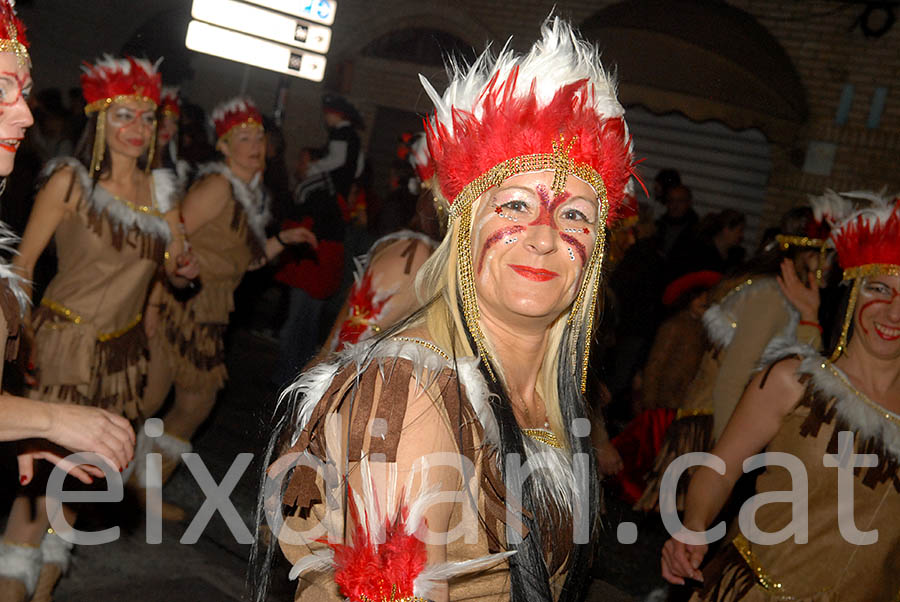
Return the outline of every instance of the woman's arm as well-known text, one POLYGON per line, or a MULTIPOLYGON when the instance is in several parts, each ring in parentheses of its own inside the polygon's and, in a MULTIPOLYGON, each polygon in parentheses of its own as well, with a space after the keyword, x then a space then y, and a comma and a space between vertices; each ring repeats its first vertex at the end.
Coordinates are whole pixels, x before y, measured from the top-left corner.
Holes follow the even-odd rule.
POLYGON ((82 194, 81 188, 76 176, 71 167, 62 167, 53 174, 38 192, 18 249, 18 253, 11 262, 26 279, 26 291, 31 294, 30 283, 33 279, 34 267, 54 234, 57 227, 67 214, 71 213, 82 194))
MULTIPOLYGON (((705 531, 727 502, 735 483, 743 473, 743 462, 766 446, 778 432, 786 415, 792 411, 803 395, 804 388, 795 374, 800 362, 796 359, 788 359, 775 364, 770 370, 759 373, 751 381, 712 452, 725 463, 725 474, 721 475, 710 468, 703 466, 699 467, 691 479, 685 503, 684 526, 691 531, 705 531)), ((690 545, 673 538, 664 545, 662 556, 662 576, 671 583, 684 584, 684 577, 702 579, 698 568, 706 551, 706 545, 690 545)))
POLYGON ((218 216, 223 210, 231 194, 230 183, 222 176, 213 173, 192 186, 183 200, 180 209, 171 211, 164 216, 172 233, 172 240, 167 250, 168 254, 165 267, 168 278, 177 287, 182 288, 199 275, 199 267, 194 256, 190 254, 189 240, 191 235, 218 216))

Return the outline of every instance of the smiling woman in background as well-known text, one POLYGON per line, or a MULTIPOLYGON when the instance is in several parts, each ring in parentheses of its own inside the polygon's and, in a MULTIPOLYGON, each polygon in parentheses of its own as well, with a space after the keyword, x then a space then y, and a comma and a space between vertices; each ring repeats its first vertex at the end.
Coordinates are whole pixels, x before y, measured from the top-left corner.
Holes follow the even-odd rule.
MULTIPOLYGON (((28 395, 45 401, 99 407, 132 420, 139 416, 148 363, 147 343, 141 323, 148 288, 156 272, 164 267, 175 285, 183 285, 196 274, 196 263, 182 254, 181 240, 172 236, 176 187, 172 173, 164 169, 150 172, 161 78, 152 63, 132 58, 117 59, 108 56, 83 70, 82 82, 89 119, 75 156, 57 159, 48 164, 14 264, 28 282, 31 278, 35 264, 52 237, 57 247, 58 269, 37 309, 25 319, 26 329, 33 328, 35 383, 28 395), (176 258, 181 258, 182 267, 176 269, 176 258)), ((68 563, 70 545, 55 534, 44 536, 48 525, 42 480, 37 480, 13 502, 4 541, 30 547, 43 544, 44 577, 34 599, 48 599, 56 581, 68 563), (37 497, 33 516, 29 497, 37 497)), ((66 508, 68 523, 72 524, 75 514, 66 508)))

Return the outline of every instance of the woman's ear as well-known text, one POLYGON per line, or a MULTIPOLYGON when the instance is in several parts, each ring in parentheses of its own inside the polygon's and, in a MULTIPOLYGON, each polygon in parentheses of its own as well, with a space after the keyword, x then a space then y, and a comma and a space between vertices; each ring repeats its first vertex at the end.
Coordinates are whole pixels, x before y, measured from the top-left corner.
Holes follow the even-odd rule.
POLYGON ((220 153, 227 158, 229 155, 229 149, 225 139, 221 139, 217 141, 215 148, 220 153))

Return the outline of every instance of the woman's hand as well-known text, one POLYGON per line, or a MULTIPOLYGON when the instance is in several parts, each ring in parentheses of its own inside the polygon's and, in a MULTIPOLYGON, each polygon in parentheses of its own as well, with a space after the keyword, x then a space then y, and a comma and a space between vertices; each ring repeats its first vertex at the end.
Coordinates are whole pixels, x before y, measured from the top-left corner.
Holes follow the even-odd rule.
MULTIPOLYGON (((90 452, 99 454, 110 463, 112 468, 121 472, 133 459, 135 440, 135 434, 128 420, 99 408, 67 404, 46 404, 49 408, 50 425, 44 438, 72 452, 90 452)), ((44 459, 53 462, 83 481, 87 473, 102 477, 102 470, 85 466, 77 470, 70 462, 64 460, 65 452, 45 443, 32 443, 27 446, 25 452, 19 456, 20 478, 23 484, 29 482, 33 475, 33 460, 44 459)))
POLYGON ((179 254, 176 259, 177 268, 174 273, 175 276, 189 280, 195 280, 200 274, 200 267, 199 262, 194 254, 189 251, 179 254))
POLYGON ((807 284, 802 283, 797 274, 794 262, 786 258, 781 265, 781 276, 775 277, 783 293, 788 300, 799 312, 803 321, 818 323, 818 313, 820 302, 820 293, 815 274, 810 271, 807 284))
POLYGON ((662 550, 661 565, 662 577, 670 583, 681 585, 685 584, 685 578, 689 578, 703 582, 703 577, 699 567, 709 547, 705 544, 694 545, 684 543, 673 537, 665 543, 662 550))
POLYGON ((70 452, 41 440, 36 440, 25 444, 17 456, 21 484, 25 485, 31 482, 34 472, 34 463, 38 460, 45 460, 54 464, 62 470, 86 484, 92 484, 94 477, 101 478, 105 476, 103 471, 98 467, 90 465, 77 465, 67 458, 70 452))
POLYGON ((310 244, 313 248, 317 248, 318 244, 317 238, 313 232, 303 227, 297 227, 283 230, 278 233, 278 240, 284 244, 297 244, 306 243, 310 244))

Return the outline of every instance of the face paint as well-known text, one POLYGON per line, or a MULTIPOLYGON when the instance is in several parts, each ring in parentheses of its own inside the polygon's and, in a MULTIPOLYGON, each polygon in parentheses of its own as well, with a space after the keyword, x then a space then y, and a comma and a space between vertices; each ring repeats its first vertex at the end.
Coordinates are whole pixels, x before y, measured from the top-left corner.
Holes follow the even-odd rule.
POLYGON ((560 235, 561 239, 577 251, 583 265, 586 262, 587 256, 585 245, 579 241, 573 236, 569 234, 561 233, 560 235))
POLYGON ((140 121, 145 126, 152 128, 156 126, 156 113, 155 109, 140 110, 134 109, 124 106, 119 106, 108 112, 110 125, 121 130, 126 128, 140 121))
POLYGON ((525 227, 521 226, 511 226, 513 227, 502 228, 496 231, 484 241, 479 259, 477 269, 477 273, 481 273, 487 253, 491 248, 506 237, 525 231, 525 227))
POLYGON ((529 226, 544 225, 549 226, 554 229, 558 229, 554 215, 557 208, 572 195, 566 191, 556 195, 551 199, 549 190, 544 185, 539 185, 535 188, 540 198, 539 213, 536 219, 527 225, 529 226))
MULTIPOLYGON (((865 285, 863 294, 867 296, 872 295, 879 295, 884 298, 870 300, 862 305, 859 310, 858 317, 858 323, 862 331, 867 335, 871 332, 865 325, 863 318, 865 312, 873 307, 881 305, 891 305, 900 293, 895 289, 881 282, 875 281, 865 285)), ((890 337, 886 337, 879 332, 879 336, 888 340, 894 340, 890 337)))
POLYGON ((20 76, 17 72, 3 71, 0 74, 0 107, 12 107, 23 95, 26 99, 30 96, 31 88, 31 84, 30 77, 27 73, 20 76))

